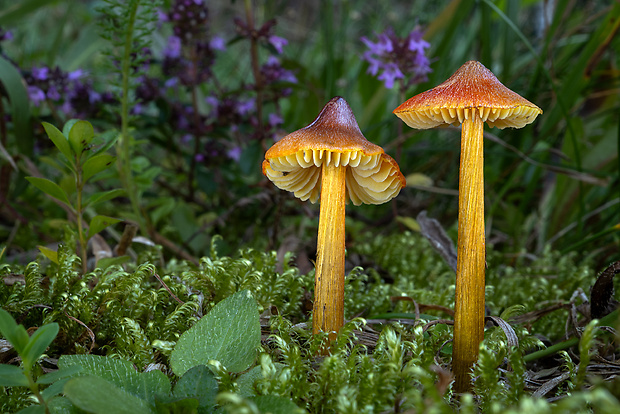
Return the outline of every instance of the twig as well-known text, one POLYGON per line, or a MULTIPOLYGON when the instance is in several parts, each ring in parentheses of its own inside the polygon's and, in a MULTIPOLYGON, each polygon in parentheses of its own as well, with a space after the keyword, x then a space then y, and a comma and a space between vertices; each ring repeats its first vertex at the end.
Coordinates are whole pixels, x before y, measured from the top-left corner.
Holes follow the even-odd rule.
POLYGON ((177 297, 165 283, 156 272, 152 272, 153 276, 155 276, 162 285, 169 293, 172 297, 172 298, 182 305, 185 303, 177 297))

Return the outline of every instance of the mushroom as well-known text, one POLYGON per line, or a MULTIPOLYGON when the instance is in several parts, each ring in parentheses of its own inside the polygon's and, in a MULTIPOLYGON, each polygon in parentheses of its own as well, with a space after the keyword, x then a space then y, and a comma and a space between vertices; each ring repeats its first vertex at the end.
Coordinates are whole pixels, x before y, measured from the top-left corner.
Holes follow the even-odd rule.
POLYGON ((485 67, 479 62, 469 61, 456 71, 449 79, 432 89, 414 96, 395 109, 394 113, 412 128, 425 129, 447 124, 457 126, 462 123, 459 180, 459 201, 457 263, 453 354, 453 369, 456 378, 455 389, 459 392, 470 389, 469 372, 478 357, 479 345, 484 336, 485 296, 485 266, 484 190, 483 169, 483 125, 486 121, 490 126, 502 129, 508 127, 520 128, 534 121, 543 110, 507 88, 485 67))
POLYGON ((361 132, 354 115, 346 101, 341 97, 335 97, 328 102, 314 121, 309 125, 284 137, 267 150, 262 166, 263 173, 280 189, 292 192, 297 198, 315 203, 320 198, 320 208, 315 279, 315 289, 313 311, 313 333, 326 332, 331 342, 344 323, 344 267, 345 245, 345 204, 350 200, 354 205, 367 204, 382 204, 397 196, 401 188, 405 186, 405 179, 395 160, 385 153, 381 147, 368 141, 361 132))

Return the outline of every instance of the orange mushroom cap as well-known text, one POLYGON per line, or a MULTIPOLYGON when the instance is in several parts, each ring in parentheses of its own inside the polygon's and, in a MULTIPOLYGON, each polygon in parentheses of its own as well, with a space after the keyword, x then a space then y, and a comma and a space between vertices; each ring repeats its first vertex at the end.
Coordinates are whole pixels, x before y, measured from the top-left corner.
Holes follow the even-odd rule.
POLYGON ((477 61, 468 61, 459 68, 449 79, 432 89, 414 96, 406 101, 392 112, 412 128, 425 129, 431 128, 444 124, 451 124, 457 126, 473 115, 471 111, 478 111, 483 122, 487 122, 490 126, 502 129, 508 127, 520 128, 532 122, 542 111, 539 107, 504 86, 491 71, 477 61))
POLYGON ((360 130, 354 115, 346 101, 340 97, 335 97, 328 102, 314 121, 309 125, 286 136, 272 146, 266 153, 262 168, 263 173, 280 189, 293 192, 297 198, 315 203, 320 194, 322 164, 346 167, 346 186, 347 200, 351 200, 356 206, 362 203, 373 204, 381 204, 395 197, 405 185, 405 179, 394 159, 385 153, 381 147, 370 142, 365 138, 360 130))

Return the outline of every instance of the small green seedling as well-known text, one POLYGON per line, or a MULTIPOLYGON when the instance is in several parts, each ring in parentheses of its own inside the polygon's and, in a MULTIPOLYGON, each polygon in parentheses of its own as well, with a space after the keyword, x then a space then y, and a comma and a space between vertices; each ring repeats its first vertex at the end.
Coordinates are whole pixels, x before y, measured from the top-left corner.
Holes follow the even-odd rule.
POLYGON ((45 400, 39 389, 39 384, 48 383, 44 375, 40 377, 36 382, 33 375, 33 367, 54 339, 59 331, 59 327, 57 323, 47 324, 37 329, 32 336, 29 336, 23 325, 18 325, 11 315, 0 308, 0 332, 11 344, 21 359, 21 367, 5 364, 0 364, 0 386, 9 387, 28 387, 39 402, 49 413, 45 400))
MULTIPOLYGON (((70 120, 65 125, 62 132, 52 125, 44 122, 43 126, 48 136, 65 158, 64 167, 69 170, 73 176, 73 181, 70 189, 64 188, 49 179, 40 177, 25 177, 30 183, 65 206, 76 218, 83 273, 87 271, 87 246, 89 239, 107 227, 122 220, 100 215, 95 215, 86 226, 84 215, 86 209, 124 194, 124 190, 116 189, 95 193, 85 200, 84 191, 86 183, 95 181, 98 174, 111 167, 117 158, 105 152, 116 142, 117 136, 102 135, 96 138, 92 126, 89 122, 80 120, 70 120), (101 148, 94 149, 97 138, 103 141, 101 148)), ((51 260, 57 262, 56 252, 40 246, 41 252, 51 260)), ((59 170, 64 168, 58 165, 59 170)))

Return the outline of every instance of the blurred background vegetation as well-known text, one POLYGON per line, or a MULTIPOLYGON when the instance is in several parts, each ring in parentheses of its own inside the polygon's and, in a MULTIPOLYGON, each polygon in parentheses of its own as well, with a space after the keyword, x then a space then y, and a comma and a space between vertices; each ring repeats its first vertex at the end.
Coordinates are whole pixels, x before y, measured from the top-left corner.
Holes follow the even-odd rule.
MULTIPOLYGON (((42 120, 61 128, 71 118, 87 119, 99 134, 116 129, 129 147, 114 146, 120 161, 127 156, 130 172, 112 168, 86 192, 125 187, 127 195, 110 201, 85 214, 104 214, 139 224, 139 235, 165 247, 165 254, 196 258, 208 253, 212 236, 222 234, 222 253, 244 246, 295 251, 303 268, 314 253, 318 208, 277 190, 260 172, 264 151, 273 141, 310 123, 329 99, 339 94, 349 102, 366 137, 396 157, 410 184, 391 205, 348 208, 348 247, 353 250, 361 238, 415 229, 415 216, 425 209, 454 235, 457 212, 459 129, 451 128, 421 131, 409 130, 390 112, 405 99, 443 82, 468 59, 480 60, 509 88, 538 105, 545 112, 533 124, 519 130, 485 129, 485 169, 487 245, 511 258, 539 254, 549 248, 596 260, 598 268, 620 258, 619 55, 620 4, 616 1, 550 0, 458 0, 373 2, 353 1, 243 1, 195 2, 193 7, 208 10, 205 19, 174 20, 182 1, 162 0, 156 12, 137 3, 136 30, 130 31, 117 1, 0 0, 0 81, 1 85, 0 247, 6 247, 3 260, 25 262, 37 254, 36 246, 67 240, 66 227, 74 221, 52 200, 30 185, 23 177, 36 174, 68 187, 70 180, 54 168, 61 157, 43 132, 42 120), (390 27, 402 39, 414 30, 423 31, 431 70, 426 81, 389 88, 369 71, 364 37, 373 41, 390 27), (182 29, 180 46, 170 40, 182 29), (130 81, 123 90, 124 73, 130 81)), ((117 244, 124 227, 119 223, 102 233, 110 245, 117 244)))

